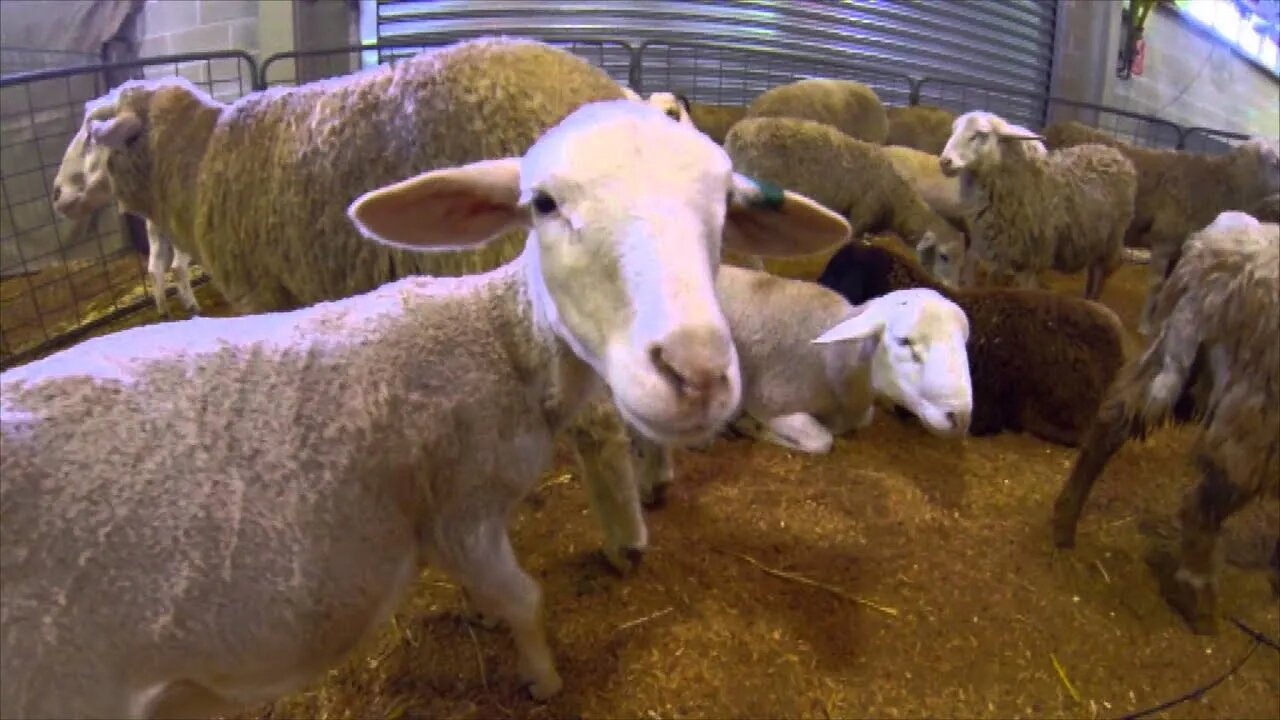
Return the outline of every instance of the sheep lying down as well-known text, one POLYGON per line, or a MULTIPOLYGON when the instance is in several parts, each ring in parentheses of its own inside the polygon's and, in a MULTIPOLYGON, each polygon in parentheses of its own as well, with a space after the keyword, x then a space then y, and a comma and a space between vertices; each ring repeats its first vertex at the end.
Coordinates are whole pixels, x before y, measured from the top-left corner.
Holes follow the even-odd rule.
POLYGON ((640 103, 620 100, 583 105, 538 139, 524 155, 432 170, 361 194, 347 209, 354 226, 372 242, 425 252, 475 247, 518 229, 530 232, 520 257, 477 277, 409 277, 353 297, 281 313, 144 326, 97 338, 0 375, 0 678, 0 717, 136 718, 228 715, 308 686, 364 644, 396 608, 425 563, 451 574, 483 614, 504 621, 514 636, 520 679, 538 699, 557 693, 562 682, 546 638, 540 585, 521 568, 508 535, 507 518, 553 459, 553 439, 602 397, 638 432, 657 444, 683 444, 716 433, 741 401, 739 361, 715 292, 714 273, 721 243, 766 256, 811 252, 849 240, 849 224, 803 197, 767 188, 733 171, 728 155, 706 136, 640 103))
MULTIPOLYGON (((866 426, 873 420, 876 400, 910 409, 931 433, 958 438, 966 434, 973 405, 966 345, 969 332, 968 319, 958 306, 930 288, 895 291, 856 307, 835 292, 811 282, 782 278, 761 271, 724 265, 717 278, 717 292, 737 348, 743 375, 742 418, 735 426, 743 433, 801 452, 823 455, 831 450, 834 436, 866 426)), ((644 501, 652 503, 670 481, 669 456, 636 436, 632 444, 644 467, 637 471, 644 501)))

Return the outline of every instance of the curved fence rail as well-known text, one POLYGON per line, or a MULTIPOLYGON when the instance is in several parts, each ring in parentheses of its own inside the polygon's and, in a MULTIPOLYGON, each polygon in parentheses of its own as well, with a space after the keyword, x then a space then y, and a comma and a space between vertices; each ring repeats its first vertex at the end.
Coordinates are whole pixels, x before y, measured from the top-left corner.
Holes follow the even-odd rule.
POLYGON ((251 55, 237 51, 177 55, 109 64, 82 65, 26 72, 0 78, 0 230, 0 368, 18 364, 66 344, 111 321, 152 304, 145 288, 145 254, 148 247, 144 223, 135 217, 118 215, 111 205, 75 222, 64 218, 52 206, 53 179, 67 147, 84 120, 84 104, 128 79, 181 75, 220 99, 231 100, 255 89, 257 67, 251 55))
MULTIPOLYGON (((0 367, 12 366, 54 350, 121 316, 149 307, 151 301, 145 289, 146 228, 138 218, 104 209, 91 218, 74 223, 59 216, 51 202, 52 179, 65 149, 82 122, 84 103, 131 78, 182 75, 221 100, 233 100, 255 90, 340 76, 482 34, 449 32, 417 36, 411 41, 273 54, 257 65, 249 54, 237 51, 175 55, 110 64, 89 64, 28 70, 0 77, 0 303, 0 367)), ((673 91, 701 104, 745 106, 770 87, 804 78, 827 77, 855 80, 870 85, 887 105, 935 105, 957 112, 985 108, 1031 128, 1065 120, 1076 120, 1138 145, 1213 153, 1225 152, 1248 136, 1209 128, 1186 128, 1159 118, 1125 110, 953 78, 915 77, 885 68, 797 48, 760 47, 745 43, 649 39, 636 46, 625 40, 553 28, 529 29, 525 35, 574 52, 639 92, 673 91)), ((75 58, 59 58, 44 64, 63 64, 75 58)))

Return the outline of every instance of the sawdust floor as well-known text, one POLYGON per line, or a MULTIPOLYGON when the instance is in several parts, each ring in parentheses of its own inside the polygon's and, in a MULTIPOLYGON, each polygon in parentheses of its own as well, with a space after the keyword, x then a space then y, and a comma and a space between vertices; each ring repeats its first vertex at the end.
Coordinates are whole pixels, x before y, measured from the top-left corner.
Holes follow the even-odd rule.
MULTIPOLYGON (((721 440, 709 451, 678 454, 678 478, 666 508, 647 512, 652 547, 640 567, 626 579, 614 575, 596 553, 601 538, 580 483, 562 464, 528 500, 514 518, 514 539, 523 564, 543 585, 564 691, 545 706, 526 699, 517 687, 512 640, 505 631, 472 630, 463 620, 459 590, 439 572, 428 571, 376 643, 313 688, 245 717, 619 718, 649 717, 1116 717, 1176 698, 1221 675, 1245 654, 1253 642, 1229 623, 1214 637, 1193 636, 1163 601, 1145 558, 1155 549, 1176 547, 1178 500, 1194 478, 1186 456, 1191 433, 1171 430, 1121 450, 1098 485, 1082 519, 1077 550, 1055 551, 1048 528, 1051 504, 1074 453, 1018 434, 949 444, 883 413, 867 431, 840 440, 830 457, 810 457, 743 440, 721 440), (896 612, 890 614, 814 586, 768 574, 752 562, 807 578, 896 612)), ((1271 501, 1253 506, 1228 525, 1222 599, 1224 612, 1273 637, 1280 637, 1280 612, 1263 568, 1280 523, 1280 508, 1271 501)), ((1198 700, 1175 706, 1161 717, 1280 718, 1280 653, 1263 646, 1230 678, 1198 700)), ((1146 282, 1146 267, 1126 267, 1113 278, 1104 299, 1132 327, 1146 282)), ((1056 279, 1053 286, 1078 293, 1083 281, 1056 279)))

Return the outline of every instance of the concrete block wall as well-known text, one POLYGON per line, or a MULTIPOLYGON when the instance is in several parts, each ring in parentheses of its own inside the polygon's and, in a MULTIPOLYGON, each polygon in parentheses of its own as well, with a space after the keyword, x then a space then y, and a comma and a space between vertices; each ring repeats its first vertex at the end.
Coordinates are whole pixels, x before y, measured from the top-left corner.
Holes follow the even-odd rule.
MULTIPOLYGON (((1280 80, 1235 53, 1230 47, 1169 8, 1157 7, 1148 18, 1145 36, 1147 46, 1143 74, 1120 80, 1114 72, 1121 39, 1121 14, 1124 3, 1117 0, 1061 0, 1052 91, 1054 95, 1160 117, 1183 126, 1203 126, 1247 134, 1277 135, 1280 131, 1280 80)), ((1070 115, 1051 113, 1050 121, 1070 115)), ((1139 130, 1130 123, 1126 130, 1139 130)))
MULTIPOLYGON (((256 57, 260 48, 259 17, 260 3, 253 0, 146 0, 138 28, 139 54, 144 57, 235 49, 243 50, 256 57)), ((232 100, 251 90, 253 80, 245 63, 230 59, 149 66, 144 71, 147 77, 180 74, 204 88, 220 100, 232 100)))

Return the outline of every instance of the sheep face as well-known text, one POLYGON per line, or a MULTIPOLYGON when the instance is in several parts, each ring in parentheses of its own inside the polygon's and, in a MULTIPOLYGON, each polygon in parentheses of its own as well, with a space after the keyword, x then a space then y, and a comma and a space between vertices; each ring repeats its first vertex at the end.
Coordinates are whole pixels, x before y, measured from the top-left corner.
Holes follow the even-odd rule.
POLYGON ((70 219, 81 219, 106 206, 114 199, 113 191, 107 169, 109 147, 95 141, 93 131, 116 114, 114 96, 109 95, 86 104, 84 121, 68 146, 53 181, 52 197, 55 211, 70 219))
POLYGON ((925 232, 916 248, 917 260, 932 276, 944 285, 951 288, 960 287, 966 249, 964 236, 957 232, 948 233, 941 237, 933 229, 925 232))
POLYGON ((650 94, 647 102, 671 118, 681 123, 692 126, 694 125, 690 112, 690 106, 688 100, 682 95, 669 92, 655 92, 650 94))
MULTIPOLYGON (((1007 141, 1033 141, 1027 145, 1044 142, 1042 137, 1022 127, 1010 124, 995 114, 982 111, 973 111, 957 117, 953 124, 952 133, 939 158, 940 169, 945 176, 954 177, 963 171, 979 172, 1000 165, 1003 152, 1012 150, 1007 141)), ((1027 154, 1038 154, 1038 150, 1031 150, 1025 145, 1016 149, 1027 154)))
POLYGON ((1280 141, 1259 137, 1254 137, 1242 144, 1235 150, 1233 163, 1240 169, 1236 172, 1247 174, 1253 172, 1259 175, 1256 181, 1256 186, 1261 189, 1262 196, 1280 193, 1280 141))
POLYGON ((520 226, 532 229, 522 258, 535 315, 606 381, 621 415, 644 435, 661 444, 678 445, 704 441, 721 428, 739 404, 741 384, 737 354, 713 287, 722 241, 746 253, 782 256, 807 253, 846 241, 851 231, 845 220, 802 197, 735 175, 725 151, 694 129, 674 122, 648 104, 620 100, 584 105, 542 136, 522 158, 508 158, 434 171, 367 193, 354 202, 348 212, 362 234, 392 246, 444 250, 470 248, 520 226))
POLYGON ((877 342, 872 359, 871 379, 877 396, 907 408, 933 433, 942 436, 959 436, 967 432, 972 410, 972 387, 966 347, 969 331, 968 320, 962 309, 932 289, 914 288, 892 292, 866 302, 856 313, 815 339, 816 344, 875 338, 877 342))

